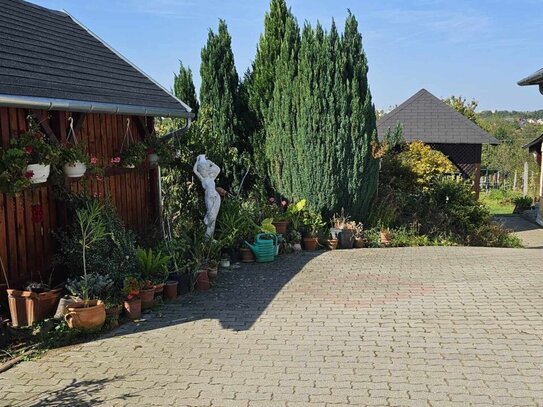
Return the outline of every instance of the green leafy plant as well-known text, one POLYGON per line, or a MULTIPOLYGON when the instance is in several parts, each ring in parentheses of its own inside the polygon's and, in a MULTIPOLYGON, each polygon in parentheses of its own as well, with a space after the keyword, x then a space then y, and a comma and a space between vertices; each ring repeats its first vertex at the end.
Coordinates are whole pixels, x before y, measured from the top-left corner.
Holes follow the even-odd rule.
POLYGON ((113 157, 111 160, 111 165, 118 165, 122 167, 140 166, 146 160, 147 156, 147 149, 144 143, 140 142, 134 142, 124 147, 118 156, 113 157))
POLYGON ((28 160, 26 153, 22 149, 16 148, 11 148, 4 151, 0 149, 0 192, 14 194, 20 192, 31 185, 30 179, 33 174, 26 171, 28 160))
POLYGON ((122 291, 123 298, 127 300, 131 300, 135 298, 139 297, 140 291, 144 286, 143 282, 139 279, 133 276, 126 276, 123 282, 122 291))
POLYGON ((96 299, 100 299, 106 301, 112 294, 112 290, 114 283, 108 274, 102 275, 95 273, 89 273, 85 279, 83 276, 67 280, 65 287, 70 293, 72 295, 82 299, 87 297, 87 300, 96 299))
POLYGON ((272 218, 266 218, 261 222, 260 229, 261 232, 275 234, 276 232, 276 228, 273 224, 274 219, 272 218))
POLYGON ((76 211, 76 219, 80 230, 81 236, 80 244, 82 249, 83 279, 81 298, 82 298, 86 305, 89 301, 90 287, 89 275, 87 272, 87 260, 86 255, 87 251, 97 243, 103 240, 107 235, 105 224, 102 217, 103 206, 97 201, 91 201, 83 208, 76 211))
POLYGON ((154 251, 150 248, 146 250, 139 248, 137 248, 136 253, 138 268, 142 276, 145 280, 149 280, 155 283, 163 283, 167 278, 169 272, 168 268, 171 258, 171 256, 163 254, 161 251, 154 251))
POLYGON ((86 165, 90 165, 90 158, 83 143, 74 144, 62 144, 59 149, 60 153, 60 164, 63 165, 65 164, 74 165, 77 161, 86 165))
POLYGON ((308 210, 304 214, 303 222, 305 230, 307 237, 317 237, 321 229, 325 226, 325 222, 324 222, 320 213, 313 211, 308 210))
POLYGON ((296 244, 301 242, 302 238, 302 236, 300 232, 296 230, 292 230, 289 234, 289 239, 290 243, 296 244))
POLYGON ((174 161, 175 157, 175 148, 171 145, 165 142, 160 140, 160 138, 154 135, 150 135, 144 140, 144 144, 146 148, 146 154, 157 154, 159 158, 159 164, 162 166, 170 165, 174 161))
POLYGON ((25 153, 28 164, 41 164, 45 165, 54 163, 58 156, 58 152, 48 141, 45 135, 39 131, 38 125, 34 118, 29 118, 28 130, 22 133, 17 137, 13 137, 10 141, 11 148, 18 149, 25 153))
POLYGON ((286 216, 290 223, 293 230, 300 230, 303 224, 304 216, 304 211, 306 210, 306 206, 307 200, 303 199, 295 203, 291 203, 287 208, 286 212, 286 216))

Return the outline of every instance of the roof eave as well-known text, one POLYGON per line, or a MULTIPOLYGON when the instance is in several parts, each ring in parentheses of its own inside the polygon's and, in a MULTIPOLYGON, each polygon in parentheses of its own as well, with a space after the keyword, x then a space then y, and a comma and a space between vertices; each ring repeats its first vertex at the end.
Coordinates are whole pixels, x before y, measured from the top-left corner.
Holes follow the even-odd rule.
POLYGON ((538 85, 543 84, 543 69, 541 69, 533 74, 517 82, 519 86, 523 86, 538 85))
POLYGON ((180 106, 180 109, 175 109, 147 106, 142 106, 121 104, 94 102, 75 100, 46 98, 0 94, 0 106, 32 109, 53 110, 90 113, 98 113, 141 116, 164 117, 193 118, 194 114, 185 110, 180 106))

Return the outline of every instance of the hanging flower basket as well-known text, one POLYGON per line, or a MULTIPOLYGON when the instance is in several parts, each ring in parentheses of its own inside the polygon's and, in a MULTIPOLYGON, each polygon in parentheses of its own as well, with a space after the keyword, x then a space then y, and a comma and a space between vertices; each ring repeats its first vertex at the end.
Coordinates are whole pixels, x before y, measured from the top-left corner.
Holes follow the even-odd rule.
POLYGON ((25 176, 29 179, 30 183, 34 184, 38 184, 47 182, 47 180, 50 174, 50 165, 38 164, 31 164, 26 167, 25 176))

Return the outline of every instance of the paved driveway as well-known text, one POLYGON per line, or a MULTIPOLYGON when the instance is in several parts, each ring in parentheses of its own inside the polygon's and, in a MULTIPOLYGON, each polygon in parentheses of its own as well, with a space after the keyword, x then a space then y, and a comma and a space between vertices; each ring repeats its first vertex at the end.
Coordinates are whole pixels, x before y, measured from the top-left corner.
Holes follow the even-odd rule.
POLYGON ((284 257, 270 266, 251 266, 222 276, 218 286, 208 293, 188 296, 145 323, 126 325, 107 338, 71 348, 53 351, 36 361, 22 363, 0 377, 0 404, 34 406, 132 405, 221 406, 315 406, 368 405, 401 406, 495 405, 504 406, 543 405, 543 250, 459 248, 408 248, 404 249, 366 249, 284 257))

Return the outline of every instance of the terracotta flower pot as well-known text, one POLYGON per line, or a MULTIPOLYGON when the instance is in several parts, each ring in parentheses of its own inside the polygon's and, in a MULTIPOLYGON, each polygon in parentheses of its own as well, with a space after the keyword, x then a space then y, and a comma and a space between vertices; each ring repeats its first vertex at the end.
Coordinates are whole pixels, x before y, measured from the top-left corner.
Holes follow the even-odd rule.
POLYGON ((42 293, 37 293, 29 291, 24 291, 9 289, 7 290, 9 307, 11 315, 12 327, 18 327, 27 326, 52 316, 56 310, 60 297, 61 289, 52 290, 42 293))
POLYGON ((251 263, 256 261, 255 257, 252 251, 248 248, 242 247, 244 248, 240 248, 241 261, 244 263, 251 263))
POLYGON ((130 299, 132 300, 124 300, 123 305, 126 315, 130 320, 135 320, 140 318, 141 316, 141 299, 138 297, 134 298, 130 299))
POLYGON ((165 299, 174 299, 177 297, 177 293, 178 281, 176 281, 170 280, 172 281, 167 281, 165 285, 164 284, 164 289, 163 294, 165 299))
POLYGON ((208 272, 207 270, 201 270, 197 272, 196 282, 196 286, 197 290, 201 291, 205 291, 209 289, 210 288, 208 272))
POLYGON ((94 330, 99 329, 103 326, 106 319, 105 305, 101 300, 92 300, 87 303, 83 302, 84 301, 74 303, 68 307, 68 312, 65 316, 65 321, 70 328, 82 330, 94 330))
POLYGON ((364 238, 356 238, 354 243, 354 247, 357 248, 364 248, 365 246, 365 242, 364 238))
POLYGON ((380 234, 380 242, 382 246, 388 247, 390 244, 391 235, 389 231, 381 231, 380 234))
POLYGON ((143 310, 148 309, 153 307, 154 303, 154 296, 155 290, 153 286, 152 288, 140 290, 141 305, 141 309, 143 310))
POLYGON ((218 266, 212 266, 214 267, 210 267, 207 269, 208 275, 208 277, 210 280, 214 280, 218 275, 218 266))
POLYGON ((163 293, 164 287, 164 283, 162 283, 154 286, 154 296, 161 296, 163 293))
POLYGON ((279 234, 286 235, 289 222, 290 221, 274 221, 271 223, 275 226, 276 230, 276 233, 279 234))
POLYGON ((307 251, 315 251, 318 244, 318 238, 304 238, 303 241, 304 245, 304 249, 307 251))
POLYGON ((328 250, 334 250, 336 249, 338 244, 338 240, 336 239, 330 239, 326 240, 326 243, 325 243, 328 250))

